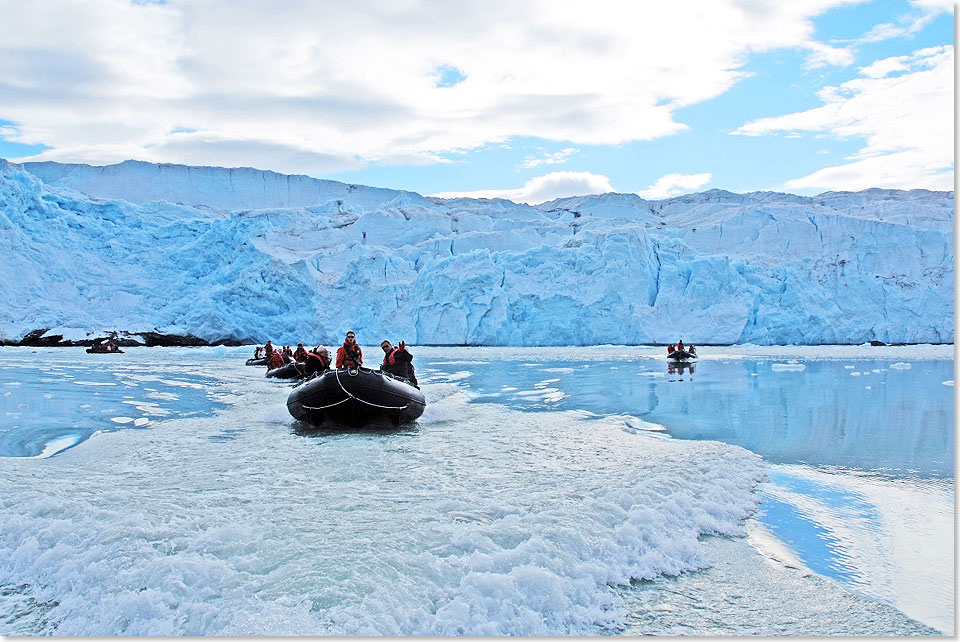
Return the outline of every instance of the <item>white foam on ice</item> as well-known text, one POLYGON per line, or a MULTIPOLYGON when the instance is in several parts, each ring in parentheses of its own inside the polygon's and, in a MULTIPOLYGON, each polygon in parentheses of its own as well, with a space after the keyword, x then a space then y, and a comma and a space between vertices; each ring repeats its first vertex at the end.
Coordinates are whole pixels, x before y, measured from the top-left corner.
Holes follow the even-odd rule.
POLYGON ((760 459, 743 449, 714 442, 685 442, 625 432, 622 419, 597 419, 584 412, 523 413, 493 404, 470 404, 455 384, 424 385, 429 404, 417 427, 390 434, 299 433, 271 382, 254 379, 236 404, 216 417, 168 420, 147 431, 107 432, 47 461, 41 478, 29 460, 18 460, 0 468, 0 559, 0 584, 25 586, 30 600, 49 605, 37 632, 64 635, 525 635, 595 634, 622 626, 626 616, 618 584, 708 566, 700 538, 705 533, 743 535, 742 522, 756 506, 753 488, 761 474, 760 459), (231 424, 243 427, 228 441, 207 439, 231 424))

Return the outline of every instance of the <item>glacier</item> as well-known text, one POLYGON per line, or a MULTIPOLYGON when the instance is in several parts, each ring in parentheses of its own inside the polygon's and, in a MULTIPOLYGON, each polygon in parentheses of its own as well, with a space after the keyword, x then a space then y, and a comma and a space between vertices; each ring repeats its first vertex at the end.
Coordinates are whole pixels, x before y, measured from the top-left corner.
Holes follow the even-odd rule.
POLYGON ((657 201, 616 193, 558 199, 535 206, 490 199, 446 199, 246 168, 197 167, 129 161, 106 167, 48 162, 16 164, 0 159, 0 293, 7 303, 0 315, 0 341, 14 344, 32 333, 81 341, 113 331, 191 336, 208 343, 338 344, 348 329, 355 330, 361 343, 374 345, 384 338, 413 344, 527 346, 669 343, 787 345, 954 342, 954 192, 873 189, 860 192, 830 192, 811 197, 771 192, 736 193, 714 190, 657 201))

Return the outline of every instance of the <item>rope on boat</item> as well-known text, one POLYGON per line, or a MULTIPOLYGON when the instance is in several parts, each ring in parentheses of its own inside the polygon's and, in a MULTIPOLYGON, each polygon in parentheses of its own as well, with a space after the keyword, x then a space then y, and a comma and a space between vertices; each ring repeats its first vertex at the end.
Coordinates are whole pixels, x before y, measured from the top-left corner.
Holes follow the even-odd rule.
MULTIPOLYGON (((402 406, 390 406, 378 404, 361 399, 350 393, 343 385, 339 378, 339 372, 335 368, 334 372, 338 384, 347 397, 339 401, 332 404, 320 407, 314 407, 302 405, 303 409, 314 410, 324 410, 338 405, 351 399, 367 405, 383 409, 401 411, 406 409, 409 405, 409 403, 402 406)), ((357 376, 359 369, 352 373, 348 368, 349 376, 357 376)))

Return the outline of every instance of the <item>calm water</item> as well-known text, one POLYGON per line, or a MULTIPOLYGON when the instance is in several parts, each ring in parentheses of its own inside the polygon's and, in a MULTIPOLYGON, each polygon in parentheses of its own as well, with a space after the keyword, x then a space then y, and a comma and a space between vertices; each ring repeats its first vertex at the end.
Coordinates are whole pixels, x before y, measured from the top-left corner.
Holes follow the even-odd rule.
POLYGON ((262 369, 242 366, 249 349, 132 349, 123 355, 86 355, 81 349, 0 349, 0 605, 0 633, 77 635, 328 634, 896 634, 953 633, 953 358, 948 348, 709 349, 693 370, 670 370, 656 349, 599 347, 586 349, 420 349, 413 351, 429 409, 415 426, 379 433, 318 432, 293 422, 283 404, 291 386, 263 378, 262 369))

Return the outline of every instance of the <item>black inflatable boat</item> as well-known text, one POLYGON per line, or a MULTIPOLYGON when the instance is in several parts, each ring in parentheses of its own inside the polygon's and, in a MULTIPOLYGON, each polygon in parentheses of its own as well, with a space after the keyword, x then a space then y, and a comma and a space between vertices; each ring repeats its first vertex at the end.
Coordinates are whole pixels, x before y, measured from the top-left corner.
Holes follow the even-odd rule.
POLYGON ((678 362, 684 362, 697 359, 696 352, 692 352, 685 350, 674 350, 668 354, 668 360, 678 362))
POLYGON ((296 379, 303 378, 306 374, 306 364, 294 362, 267 371, 265 376, 268 378, 291 379, 296 379))
POLYGON ((257 359, 251 358, 245 361, 245 365, 250 366, 268 365, 269 358, 265 357, 257 359))
POLYGON ((412 422, 423 413, 426 403, 420 390, 401 379, 385 373, 360 367, 329 370, 306 381, 293 390, 286 401, 290 414, 297 419, 321 427, 340 425, 352 427, 395 426, 412 422))
POLYGON ((108 349, 93 347, 85 349, 87 353, 96 354, 113 354, 124 353, 124 351, 118 348, 112 349, 108 349))

